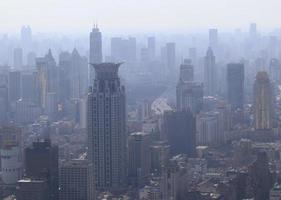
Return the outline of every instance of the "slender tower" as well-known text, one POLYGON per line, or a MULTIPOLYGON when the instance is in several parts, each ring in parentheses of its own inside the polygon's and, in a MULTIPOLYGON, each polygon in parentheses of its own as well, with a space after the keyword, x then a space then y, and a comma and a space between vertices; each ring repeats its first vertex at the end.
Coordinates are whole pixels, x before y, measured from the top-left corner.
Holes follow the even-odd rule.
POLYGON ((273 116, 272 108, 272 92, 270 80, 266 71, 261 71, 257 73, 256 78, 254 85, 254 111, 255 129, 258 130, 262 130, 271 129, 272 127, 272 114, 273 116))
POLYGON ((93 64, 95 71, 95 78, 93 86, 90 89, 88 96, 88 130, 89 152, 89 159, 93 164, 97 189, 100 190, 116 191, 121 190, 126 186, 126 141, 126 101, 125 88, 121 85, 120 80, 118 75, 118 71, 120 64, 108 63, 102 63, 100 64, 93 64))
POLYGON ((206 96, 214 96, 216 91, 215 73, 215 57, 211 48, 210 46, 207 51, 207 53, 205 57, 204 70, 204 82, 205 92, 206 96))
MULTIPOLYGON (((94 25, 94 26, 90 34, 90 53, 89 57, 90 63, 95 64, 103 63, 102 62, 102 35, 97 25, 94 25)), ((94 80, 94 70, 90 65, 89 68, 89 81, 90 85, 92 85, 94 80)))

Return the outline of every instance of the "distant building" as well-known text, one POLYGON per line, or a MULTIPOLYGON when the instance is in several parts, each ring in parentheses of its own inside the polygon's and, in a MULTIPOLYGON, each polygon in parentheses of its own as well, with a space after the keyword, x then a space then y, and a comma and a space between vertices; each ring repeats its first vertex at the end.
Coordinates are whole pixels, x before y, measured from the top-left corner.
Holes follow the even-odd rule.
POLYGON ((255 129, 260 130, 270 129, 272 128, 272 124, 273 110, 272 111, 273 96, 271 83, 268 76, 267 72, 263 71, 261 71, 257 73, 256 78, 254 85, 254 95, 253 99, 254 113, 254 125, 255 129))
POLYGON ((46 109, 47 103, 48 93, 55 93, 57 96, 59 92, 59 73, 58 68, 52 54, 51 50, 49 50, 48 54, 44 56, 46 57, 37 58, 36 60, 37 72, 38 70, 37 78, 39 87, 40 105, 43 109, 46 109))
POLYGON ((278 83, 276 84, 281 84, 281 64, 278 59, 277 59, 274 58, 270 60, 269 68, 269 72, 270 78, 272 81, 278 83))
POLYGON ((211 112, 203 113, 197 116, 196 125, 197 129, 196 127, 197 134, 196 139, 197 145, 217 145, 221 144, 225 142, 225 137, 223 128, 223 124, 222 117, 219 116, 223 113, 221 113, 214 111, 211 112))
POLYGON ((131 134, 128 139, 128 172, 129 178, 132 184, 139 186, 142 186, 148 179, 150 172, 151 161, 150 154, 151 134, 142 132, 137 132, 131 134))
POLYGON ((87 133, 88 131, 89 150, 88 155, 90 162, 94 165, 96 183, 97 189, 113 191, 124 189, 127 181, 126 172, 126 102, 126 95, 124 86, 122 86, 118 75, 118 71, 120 64, 108 63, 103 63, 94 65, 96 75, 94 82, 89 92, 88 96, 87 133))
POLYGON ((168 143, 163 141, 157 141, 159 142, 155 142, 150 146, 151 156, 151 172, 153 173, 160 174, 163 167, 167 166, 170 156, 170 145, 166 144, 168 143))
POLYGON ((22 178, 23 174, 23 151, 22 133, 20 128, 12 126, 7 126, 5 127, 1 127, 0 130, 0 145, 1 167, 1 178, 4 184, 6 185, 10 185, 15 186, 18 180, 22 178))
POLYGON ((17 101, 21 96, 21 72, 19 71, 13 71, 9 72, 8 84, 9 100, 10 103, 13 102, 17 101))
POLYGON ((204 94, 207 96, 214 96, 216 93, 216 64, 215 57, 211 48, 208 48, 207 54, 206 55, 204 59, 204 85, 205 89, 204 94))
POLYGON ((46 141, 33 142, 32 146, 26 148, 25 151, 25 169, 26 177, 33 180, 45 180, 48 188, 48 193, 49 199, 56 200, 58 200, 58 188, 59 190, 58 181, 59 175, 58 170, 59 172, 58 165, 58 147, 56 146, 51 145, 51 141, 45 140, 46 141))
POLYGON ((59 196, 59 200, 95 200, 94 179, 92 165, 89 165, 88 161, 87 160, 83 160, 75 159, 77 160, 73 160, 64 162, 60 168, 59 173, 59 189, 60 187, 59 196))
POLYGON ((23 52, 22 48, 15 48, 14 51, 14 60, 13 65, 14 69, 18 70, 22 70, 23 64, 23 52))
POLYGON ((127 38, 129 39, 124 39, 120 37, 113 37, 115 38, 111 38, 111 58, 113 62, 122 62, 131 63, 136 61, 136 50, 137 52, 136 43, 136 38, 132 37, 127 38))
POLYGON ((185 154, 189 157, 191 157, 195 156, 196 149, 196 124, 195 119, 193 115, 190 111, 186 110, 182 110, 184 111, 177 111, 165 112, 163 118, 163 132, 166 137, 168 142, 170 145, 170 149, 171 155, 185 154))
MULTIPOLYGON (((90 34, 90 52, 89 59, 91 64, 95 64, 102 63, 103 59, 102 48, 102 34, 97 26, 95 25, 92 30, 90 34)), ((94 70, 90 65, 89 68, 89 81, 90 85, 92 85, 94 80, 94 70)))
POLYGON ((19 200, 50 200, 49 196, 48 195, 48 182, 47 184, 46 180, 37 180, 27 179, 23 179, 18 181, 16 191, 16 199, 19 200))
POLYGON ((218 44, 218 30, 216 29, 209 29, 209 47, 210 47, 215 50, 217 50, 218 44))
POLYGON ((232 63, 227 65, 227 86, 228 98, 228 102, 232 105, 232 109, 235 110, 239 109, 242 110, 243 110, 244 95, 244 64, 232 63))

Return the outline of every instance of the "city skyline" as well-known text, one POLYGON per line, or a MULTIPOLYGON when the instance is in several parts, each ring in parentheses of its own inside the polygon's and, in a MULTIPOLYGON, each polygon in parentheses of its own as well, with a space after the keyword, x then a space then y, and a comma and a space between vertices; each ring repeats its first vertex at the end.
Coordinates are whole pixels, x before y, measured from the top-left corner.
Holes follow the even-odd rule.
POLYGON ((0 33, 16 33, 19 27, 23 25, 29 25, 33 27, 36 32, 44 32, 65 33, 69 32, 81 34, 91 29, 93 23, 98 23, 102 29, 107 32, 118 33, 125 31, 130 33, 143 32, 187 32, 191 31, 202 32, 207 28, 216 28, 229 31, 238 28, 246 30, 249 23, 255 22, 260 25, 259 30, 268 31, 281 27, 281 23, 278 19, 281 17, 281 13, 277 11, 280 6, 280 1, 276 0, 257 2, 254 0, 240 1, 228 0, 217 0, 215 6, 213 1, 209 0, 189 1, 178 0, 174 1, 146 0, 140 2, 133 0, 124 0, 120 2, 116 2, 112 0, 98 1, 83 0, 78 2, 73 0, 69 1, 63 0, 59 1, 49 0, 48 2, 31 0, 22 1, 13 0, 0 2, 0 9, 1 13, 0 22, 2 25, 0 28, 0 33), (43 9, 45 14, 41 15, 43 9))

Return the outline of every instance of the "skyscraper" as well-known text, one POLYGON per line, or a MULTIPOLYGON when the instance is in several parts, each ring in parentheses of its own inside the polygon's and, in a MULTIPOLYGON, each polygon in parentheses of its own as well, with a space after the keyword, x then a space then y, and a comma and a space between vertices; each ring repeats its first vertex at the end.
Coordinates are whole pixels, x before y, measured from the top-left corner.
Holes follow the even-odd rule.
POLYGON ((218 30, 216 29, 209 29, 209 45, 212 49, 216 50, 218 45, 218 30))
POLYGON ((271 81, 273 81, 277 83, 278 84, 280 84, 281 82, 281 65, 278 59, 273 58, 273 59, 270 60, 269 69, 269 73, 271 81))
POLYGON ((148 37, 147 42, 148 42, 147 45, 148 43, 147 49, 148 47, 149 57, 150 61, 154 60, 156 55, 155 56, 156 52, 156 42, 155 37, 148 37))
POLYGON ((149 176, 150 172, 150 167, 151 163, 150 156, 150 152, 151 136, 149 133, 139 132, 135 132, 130 135, 128 139, 128 173, 130 180, 131 183, 136 185, 138 186, 142 186, 147 180, 149 176))
POLYGON ((175 43, 174 43, 171 42, 166 44, 166 54, 167 52, 166 57, 167 55, 166 60, 167 68, 169 73, 174 73, 175 69, 176 61, 176 54, 175 50, 176 46, 175 43))
POLYGON ((13 63, 13 67, 17 70, 21 70, 23 65, 23 52, 22 48, 15 48, 14 51, 14 56, 13 60, 14 59, 13 63))
POLYGON ((8 89, 9 97, 9 102, 14 102, 21 98, 21 72, 19 71, 12 71, 10 72, 9 73, 8 83, 9 85, 8 89))
POLYGON ((209 47, 207 51, 207 53, 204 59, 204 85, 205 89, 204 94, 207 96, 214 96, 216 92, 216 81, 215 76, 216 70, 215 57, 213 53, 212 48, 209 47))
POLYGON ((51 50, 49 50, 48 54, 47 54, 43 57, 37 58, 36 62, 38 73, 38 78, 40 102, 40 106, 44 109, 46 108, 48 93, 55 93, 56 96, 58 96, 59 88, 59 71, 54 58, 53 57, 51 50))
POLYGON ((94 187, 93 171, 87 160, 79 159, 74 159, 76 160, 72 160, 64 162, 60 168, 59 173, 59 182, 60 188, 59 199, 62 200, 95 200, 94 187))
POLYGON ((25 151, 25 167, 26 177, 31 179, 34 180, 41 180, 46 181, 48 187, 48 191, 49 199, 56 200, 58 200, 58 175, 59 177, 58 170, 58 148, 57 146, 53 146, 49 140, 34 142, 31 146, 26 148, 25 151))
POLYGON ((95 78, 93 86, 90 89, 88 96, 88 124, 89 159, 93 164, 94 169, 97 189, 114 191, 122 189, 126 184, 126 136, 126 99, 125 88, 121 85, 120 80, 118 75, 118 71, 120 64, 108 63, 102 63, 100 64, 94 64, 93 66, 95 70, 95 78))
POLYGON ((195 155, 196 135, 196 124, 195 119, 193 115, 190 111, 186 110, 182 110, 184 111, 169 111, 164 113, 163 122, 163 130, 165 137, 166 135, 167 140, 170 145, 171 155, 185 154, 190 157, 191 157, 195 155))
POLYGON ((189 110, 193 112, 195 114, 199 113, 203 106, 203 84, 201 83, 193 82, 193 67, 190 62, 190 60, 185 60, 184 64, 181 65, 180 70, 180 75, 176 90, 177 96, 177 110, 181 111, 182 110, 189 110))
POLYGON ((228 102, 232 105, 232 109, 234 110, 239 109, 243 110, 244 94, 244 65, 242 64, 236 63, 232 63, 227 65, 227 86, 228 98, 228 102))
POLYGON ((255 82, 254 83, 254 95, 253 99, 254 113, 254 117, 255 123, 254 121, 255 129, 258 130, 264 130, 271 129, 272 127, 272 119, 273 115, 272 108, 272 87, 267 72, 263 71, 261 71, 257 73, 255 82))
MULTIPOLYGON (((90 52, 89 59, 91 64, 97 64, 102 63, 103 58, 102 49, 102 35, 97 25, 94 25, 94 26, 91 33, 90 34, 90 52)), ((94 70, 90 65, 89 68, 89 81, 90 85, 92 85, 94 80, 94 70)))

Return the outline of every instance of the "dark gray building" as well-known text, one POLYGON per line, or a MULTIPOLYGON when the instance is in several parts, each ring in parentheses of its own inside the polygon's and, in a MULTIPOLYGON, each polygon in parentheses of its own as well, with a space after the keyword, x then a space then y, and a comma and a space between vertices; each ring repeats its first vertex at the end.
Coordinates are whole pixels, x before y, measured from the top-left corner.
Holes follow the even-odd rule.
POLYGON ((244 65, 239 63, 231 63, 227 65, 227 85, 228 101, 231 105, 233 110, 237 110, 238 109, 243 110, 244 94, 244 65))

